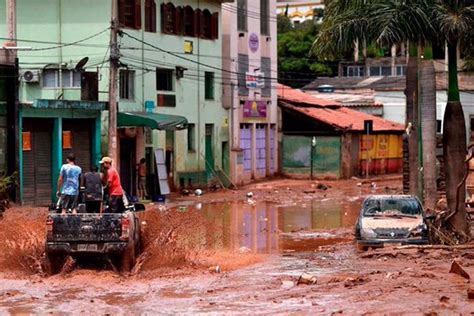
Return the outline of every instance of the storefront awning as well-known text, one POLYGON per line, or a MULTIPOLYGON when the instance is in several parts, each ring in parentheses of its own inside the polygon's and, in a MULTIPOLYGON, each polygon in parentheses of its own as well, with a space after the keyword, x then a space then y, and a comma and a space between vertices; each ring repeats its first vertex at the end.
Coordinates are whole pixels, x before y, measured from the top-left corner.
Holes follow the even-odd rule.
POLYGON ((186 128, 188 122, 186 118, 182 116, 154 113, 135 112, 119 112, 117 119, 117 127, 148 127, 153 129, 164 130, 180 130, 186 128))

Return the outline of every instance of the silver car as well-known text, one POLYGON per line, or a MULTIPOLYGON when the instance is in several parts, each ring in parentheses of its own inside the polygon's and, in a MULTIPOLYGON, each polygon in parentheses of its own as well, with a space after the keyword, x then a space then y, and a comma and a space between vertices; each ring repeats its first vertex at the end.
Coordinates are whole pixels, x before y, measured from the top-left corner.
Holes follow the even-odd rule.
POLYGON ((358 250, 365 250, 369 248, 382 247, 387 244, 426 244, 429 242, 425 214, 421 203, 417 197, 409 195, 374 195, 368 197, 364 200, 360 214, 356 224, 355 233, 358 250))

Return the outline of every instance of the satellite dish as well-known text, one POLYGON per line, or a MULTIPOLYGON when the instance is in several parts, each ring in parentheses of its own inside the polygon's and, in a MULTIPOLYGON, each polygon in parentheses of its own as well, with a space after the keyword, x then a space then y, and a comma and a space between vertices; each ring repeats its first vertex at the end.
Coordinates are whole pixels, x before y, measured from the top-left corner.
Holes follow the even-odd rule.
POLYGON ((76 64, 75 69, 77 71, 81 71, 85 65, 87 63, 89 59, 88 57, 85 57, 83 58, 76 64))

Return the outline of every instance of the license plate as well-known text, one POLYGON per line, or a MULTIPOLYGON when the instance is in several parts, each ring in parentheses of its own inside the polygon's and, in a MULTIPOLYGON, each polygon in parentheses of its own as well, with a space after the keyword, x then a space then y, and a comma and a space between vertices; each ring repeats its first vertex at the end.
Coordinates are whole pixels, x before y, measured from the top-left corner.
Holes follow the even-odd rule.
POLYGON ((97 244, 78 244, 77 249, 79 251, 97 251, 98 249, 98 248, 97 244))

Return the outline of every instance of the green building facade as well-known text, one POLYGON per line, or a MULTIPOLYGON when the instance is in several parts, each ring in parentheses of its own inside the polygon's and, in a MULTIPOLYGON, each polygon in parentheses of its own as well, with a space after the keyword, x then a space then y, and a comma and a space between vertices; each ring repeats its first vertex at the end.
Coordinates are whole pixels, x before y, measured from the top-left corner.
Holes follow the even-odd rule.
MULTIPOLYGON (((120 35, 118 39, 120 62, 118 86, 119 112, 136 113, 156 113, 183 116, 189 124, 182 130, 156 130, 140 127, 119 128, 117 142, 119 158, 115 164, 120 170, 123 187, 134 195, 136 188, 136 162, 146 157, 148 170, 148 187, 152 194, 156 191, 154 150, 163 148, 171 188, 206 185, 227 166, 228 146, 227 112, 222 103, 222 69, 221 1, 203 1, 119 0, 120 35)), ((17 45, 23 48, 18 53, 20 69, 19 93, 20 103, 20 189, 22 201, 27 204, 47 204, 54 198, 59 170, 68 153, 74 153, 78 163, 85 171, 107 153, 108 130, 108 108, 110 40, 110 28, 112 0, 48 0, 40 1, 28 0, 17 2, 17 45)), ((5 20, 0 21, 0 37, 6 38, 5 20)), ((0 1, 0 16, 5 16, 5 3, 0 1)))

